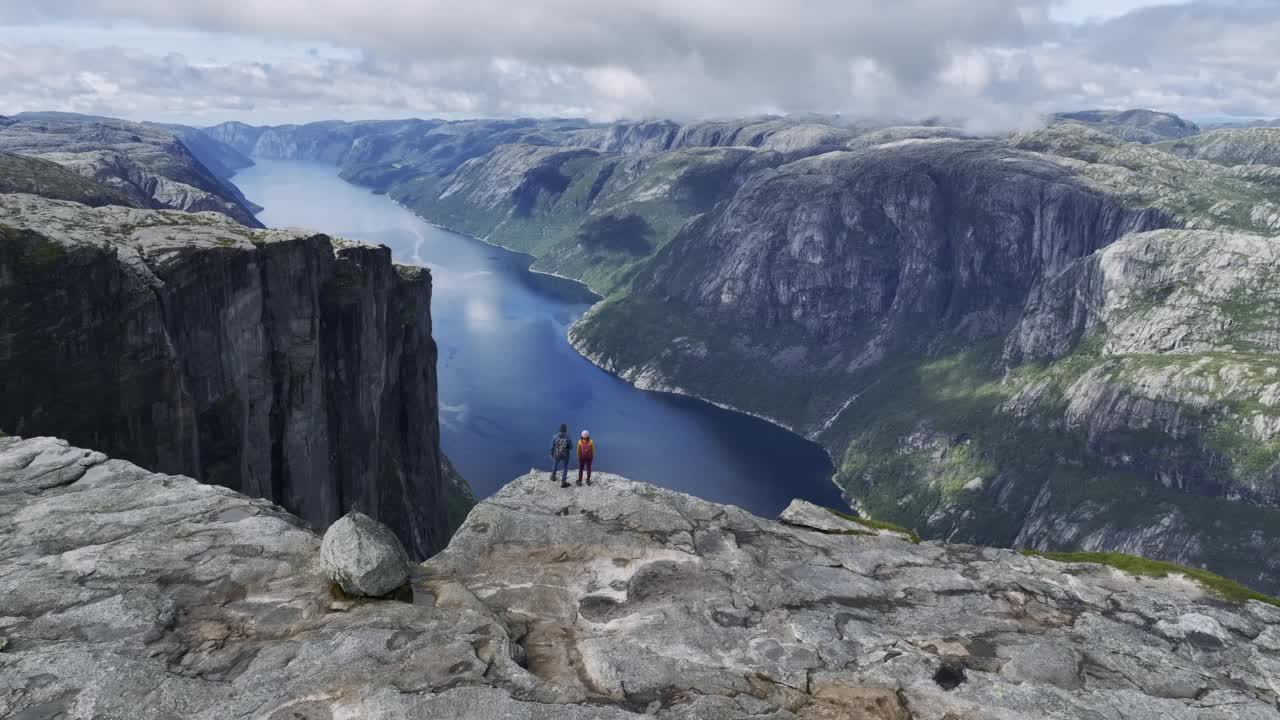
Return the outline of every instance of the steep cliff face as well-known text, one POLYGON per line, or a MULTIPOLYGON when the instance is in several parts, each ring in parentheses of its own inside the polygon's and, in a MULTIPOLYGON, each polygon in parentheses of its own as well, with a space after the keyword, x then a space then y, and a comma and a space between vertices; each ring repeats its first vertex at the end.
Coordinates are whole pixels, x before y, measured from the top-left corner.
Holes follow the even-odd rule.
POLYGON ((419 558, 441 548, 447 536, 446 497, 439 447, 434 344, 429 313, 431 282, 427 270, 392 265, 388 249, 340 242, 321 235, 252 231, 215 215, 87 207, 24 195, 0 195, 0 376, 0 426, 9 432, 62 434, 162 472, 183 473, 281 503, 314 524, 325 525, 355 506, 391 525, 419 558))
POLYGON ((234 121, 230 121, 200 129, 204 134, 228 146, 247 157, 252 157, 257 141, 265 131, 266 127, 258 126, 252 126, 242 122, 234 121))
POLYGON ((776 522, 649 485, 601 474, 593 487, 551 492, 540 473, 519 478, 476 508, 445 551, 424 564, 413 581, 414 603, 336 598, 319 565, 319 539, 271 504, 180 477, 157 475, 50 438, 0 438, 0 587, 7 615, 0 631, 1 716, 17 718, 92 715, 146 718, 342 718, 658 720, 918 720, 1064 718, 1123 720, 1274 720, 1280 667, 1280 608, 1247 590, 1184 576, 1144 577, 1089 563, 1061 563, 997 549, 909 541, 893 534, 873 534, 818 507, 796 503, 776 522))
POLYGON ((573 340, 589 354, 622 374, 665 376, 676 386, 706 389, 711 397, 809 430, 836 411, 865 379, 858 373, 897 353, 920 353, 1001 335, 1011 327, 1028 292, 1040 278, 1131 231, 1165 223, 1160 213, 1129 209, 1050 162, 994 143, 943 139, 892 142, 860 151, 825 154, 752 175, 722 210, 691 224, 636 274, 629 293, 612 298, 574 327, 573 340), (621 333, 636 332, 646 342, 620 342, 621 333), (717 380, 708 369, 727 367, 736 369, 717 380))
POLYGON ((172 132, 160 127, 114 120, 42 119, 23 119, 0 126, 0 150, 49 160, 121 192, 145 207, 218 212, 249 227, 262 227, 252 214, 255 209, 236 188, 206 168, 172 132))
POLYGON ((1272 237, 1201 231, 1164 231, 1132 235, 1069 267, 1037 288, 1003 352, 1007 364, 1039 363, 1044 369, 1034 383, 1008 382, 1018 392, 1006 408, 1022 417, 1072 430, 1111 468, 1157 479, 1164 486, 1193 496, 1238 499, 1256 510, 1214 531, 1187 507, 1166 507, 1162 514, 1136 513, 1129 529, 1116 527, 1113 519, 1095 520, 1107 506, 1103 498, 1073 509, 1040 497, 1020 540, 1041 547, 1065 539, 1087 547, 1107 544, 1132 550, 1166 541, 1182 559, 1213 551, 1212 547, 1256 545, 1238 570, 1275 568, 1273 540, 1247 539, 1256 522, 1280 519, 1280 384, 1275 353, 1280 350, 1280 319, 1275 312, 1274 276, 1280 250, 1272 237))
POLYGON ((240 170, 250 167, 254 164, 249 156, 214 138, 198 128, 188 126, 167 124, 157 124, 156 126, 174 133, 197 159, 217 177, 227 180, 240 170))

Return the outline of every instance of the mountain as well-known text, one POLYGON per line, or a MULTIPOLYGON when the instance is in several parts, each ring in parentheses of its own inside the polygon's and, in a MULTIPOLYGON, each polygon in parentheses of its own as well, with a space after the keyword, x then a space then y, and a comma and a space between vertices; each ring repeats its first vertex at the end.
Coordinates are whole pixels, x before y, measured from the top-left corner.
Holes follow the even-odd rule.
POLYGON ((354 507, 391 525, 415 557, 427 557, 448 540, 450 507, 467 506, 456 478, 446 475, 439 445, 435 343, 431 335, 429 271, 392 264, 389 249, 355 244, 314 233, 252 230, 220 214, 88 206, 22 194, 0 195, 0 397, 0 428, 13 433, 63 435, 160 472, 185 474, 279 503, 315 525, 323 527, 354 507))
POLYGON ((1230 129, 1217 130, 1176 141, 1161 143, 1158 147, 1179 157, 1199 159, 1227 166, 1250 165, 1267 165, 1280 166, 1280 128, 1268 128, 1230 129))
POLYGON ((51 438, 0 438, 0 587, 7 615, 0 637, 0 671, 16 691, 0 694, 0 716, 22 718, 74 715, 87 706, 99 716, 214 718, 566 718, 570 720, 724 720, 1104 718, 1211 720, 1274 718, 1280 651, 1280 610, 1275 601, 1208 575, 1110 557, 1136 574, 1070 557, 1068 563, 996 549, 912 541, 895 532, 877 532, 815 506, 794 502, 779 523, 664 489, 602 474, 593 486, 554 493, 539 472, 517 479, 473 510, 446 550, 417 569, 411 602, 347 598, 335 592, 322 570, 318 538, 277 507, 179 476, 158 475, 51 438))
MULTIPOLYGON (((250 167, 254 164, 251 158, 232 147, 216 140, 199 128, 181 125, 145 123, 149 126, 157 127, 172 132, 195 157, 218 178, 228 180, 241 170, 250 167)), ((248 205, 256 211, 262 209, 255 206, 248 205)))
POLYGON ((1173 114, 1140 109, 1123 111, 1095 110, 1056 113, 1052 116, 1061 121, 1076 122, 1126 141, 1146 144, 1197 135, 1202 130, 1196 124, 1173 114))
POLYGON ((1280 127, 1280 119, 1258 119, 1260 120, 1236 121, 1209 123, 1202 125, 1203 129, 1209 131, 1224 129, 1258 128, 1267 127, 1280 127))
POLYGON ((137 200, 121 191, 96 182, 56 163, 36 158, 0 151, 0 194, 13 193, 24 193, 40 195, 55 199, 68 200, 93 206, 118 205, 129 207, 146 207, 137 200))
MULTIPOLYGON (((1280 499, 1276 490, 1280 445, 1266 378, 1279 311, 1267 302, 1267 262, 1233 264, 1241 247, 1265 259, 1280 228, 1280 167, 1210 163, 1173 147, 1202 137, 1157 144, 1128 143, 1115 128, 1126 124, 1176 135, 1197 130, 1170 115, 1093 114, 1004 138, 981 138, 943 127, 859 127, 783 118, 683 124, 659 121, 577 127, 569 121, 440 124, 423 131, 403 124, 353 140, 345 153, 321 142, 349 178, 385 192, 431 221, 536 255, 534 268, 584 280, 606 298, 571 328, 571 340, 588 358, 642 387, 688 393, 772 419, 820 442, 838 461, 837 481, 862 512, 914 528, 927 537, 1046 550, 1121 550, 1212 569, 1267 589, 1280 589, 1280 499), (444 137, 466 137, 441 154, 400 152, 415 145, 439 148, 444 137), (1183 256, 1205 263, 1192 269, 1177 262, 1183 256), (1109 295, 1114 284, 1131 289, 1122 297, 1109 295)), ((332 141, 339 147, 355 131, 343 125, 332 141)))
POLYGON ((597 363, 645 387, 683 390, 777 419, 815 438, 840 458, 837 479, 861 510, 937 537, 1002 546, 1128 551, 1212 568, 1275 589, 1280 568, 1271 558, 1278 548, 1273 413, 1243 386, 1231 390, 1233 373, 1264 366, 1274 350, 1265 344, 1183 343, 1241 321, 1263 333, 1280 315, 1252 291, 1267 284, 1267 263, 1248 263, 1237 286, 1229 247, 1270 247, 1278 196, 1274 168, 1230 169, 1175 157, 1080 127, 1064 125, 1001 142, 948 140, 910 141, 850 153, 821 155, 761 173, 742 185, 722 209, 696 219, 570 332, 576 346, 597 363), (1017 352, 1017 338, 1046 316, 1103 303, 1098 293, 1120 279, 1098 275, 1073 298, 1054 284, 1131 243, 1173 243, 1130 272, 1155 286, 1133 299, 1128 328, 1164 329, 1158 341, 1113 347, 1100 335, 1126 313, 1059 333, 1054 357, 1017 352), (1185 237, 1146 231, 1181 226, 1213 229, 1223 245, 1195 249, 1206 271, 1177 277, 1171 268, 1185 237), (1223 373, 1223 383, 1167 377, 1178 367, 1223 373), (1046 312, 1039 303, 1052 298, 1066 303, 1046 312))
POLYGON ((245 200, 239 190, 205 166, 179 137, 169 130, 158 126, 79 116, 49 118, 39 114, 29 117, 23 114, 0 126, 0 150, 55 162, 99 183, 128 195, 134 202, 151 208, 218 212, 249 227, 262 227, 253 216, 258 208, 245 200))
MULTIPOLYGON (((205 134, 200 128, 180 124, 149 122, 141 122, 142 126, 173 134, 180 139, 190 152, 216 176, 227 180, 239 170, 252 166, 254 162, 247 156, 205 134)), ((115 118, 77 113, 49 111, 27 111, 13 117, 18 120, 45 120, 91 124, 118 124, 126 122, 115 118)))

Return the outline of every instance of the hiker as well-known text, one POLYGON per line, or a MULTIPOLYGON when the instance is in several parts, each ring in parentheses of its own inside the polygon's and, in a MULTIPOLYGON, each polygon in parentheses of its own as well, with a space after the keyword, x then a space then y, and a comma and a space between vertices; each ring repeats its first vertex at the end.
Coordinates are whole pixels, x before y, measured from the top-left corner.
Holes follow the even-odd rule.
POLYGON ((581 433, 581 440, 579 441, 577 450, 578 456, 578 478, 577 485, 581 486, 583 482, 583 472, 585 469, 586 475, 586 481, 587 485, 591 485, 591 470, 594 457, 595 448, 592 440, 591 440, 589 431, 583 430, 581 433))
POLYGON ((553 438, 551 449, 551 456, 554 462, 551 478, 555 482, 557 469, 561 471, 560 486, 564 488, 569 487, 567 480, 567 474, 570 462, 570 451, 572 444, 567 435, 567 424, 561 424, 558 432, 553 438))

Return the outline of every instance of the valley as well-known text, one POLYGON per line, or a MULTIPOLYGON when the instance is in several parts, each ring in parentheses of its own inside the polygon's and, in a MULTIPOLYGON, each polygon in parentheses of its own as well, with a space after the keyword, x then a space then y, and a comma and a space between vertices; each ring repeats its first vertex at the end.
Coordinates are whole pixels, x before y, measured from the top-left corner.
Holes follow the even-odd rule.
POLYGON ((441 446, 481 498, 534 467, 549 471, 550 438, 562 421, 574 431, 589 427, 601 450, 596 469, 615 472, 771 516, 779 512, 796 496, 834 507, 845 507, 830 478, 834 469, 822 448, 768 423, 716 408, 693 399, 641 392, 603 372, 579 356, 566 341, 567 328, 598 298, 578 283, 527 271, 532 258, 431 226, 388 199, 340 180, 335 167, 321 163, 259 159, 256 165, 234 176, 244 193, 266 209, 258 217, 269 226, 325 227, 343 238, 386 245, 397 262, 428 267, 431 273, 433 334, 440 348, 438 362, 441 446))
POLYGON ((605 298, 568 330, 574 346, 594 363, 640 387, 683 392, 769 418, 819 442, 837 458, 837 482, 859 509, 941 539, 1043 549, 1118 550, 1212 568, 1258 586, 1276 588, 1277 449, 1268 367, 1277 316, 1266 302, 1270 265, 1243 261, 1252 252, 1269 253, 1280 226, 1280 168, 1267 164, 1267 128, 1209 132, 1170 115, 1139 113, 1062 117, 1044 128, 1003 137, 979 137, 945 127, 870 128, 814 116, 692 123, 650 122, 601 126, 575 121, 380 122, 276 127, 218 126, 207 132, 244 153, 334 163, 346 179, 386 193, 432 222, 537 256, 532 268, 585 281, 605 298))
MULTIPOLYGON (((600 433, 622 473, 772 513, 796 493, 916 530, 925 538, 1042 550, 1118 551, 1210 569, 1270 591, 1280 579, 1280 425, 1273 362, 1280 316, 1269 299, 1280 213, 1280 166, 1271 165, 1272 127, 1205 131, 1170 114, 1136 112, 1058 115, 1039 129, 993 137, 935 125, 879 126, 814 115, 685 123, 658 121, 597 124, 574 119, 326 122, 295 126, 157 127, 138 131, 181 138, 237 183, 268 223, 313 226, 391 247, 395 261, 431 266, 440 283, 442 444, 483 495, 543 460, 545 436, 562 421, 600 433), (638 394, 581 359, 638 388, 690 396, 768 420, 818 444, 834 459, 836 489, 822 450, 757 421, 670 396, 638 394)), ((106 195, 23 158, 21 173, 41 173, 66 196, 110 203, 106 195)), ((18 121, 22 142, 48 148, 47 135, 71 119, 36 116, 18 121)), ((43 152, 85 175, 97 172, 72 157, 43 152)), ((76 139, 116 142, 120 127, 76 139)))

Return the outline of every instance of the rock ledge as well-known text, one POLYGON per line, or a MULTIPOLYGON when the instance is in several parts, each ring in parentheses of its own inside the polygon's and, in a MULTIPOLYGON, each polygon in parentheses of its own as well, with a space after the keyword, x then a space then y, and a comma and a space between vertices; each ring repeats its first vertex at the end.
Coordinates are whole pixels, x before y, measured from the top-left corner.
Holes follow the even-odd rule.
POLYGON ((758 518, 740 510, 602 473, 592 487, 561 490, 537 472, 516 480, 474 509, 447 549, 423 565, 415 580, 415 604, 380 602, 333 603, 320 560, 320 540, 272 504, 178 476, 158 475, 51 438, 0 438, 0 639, 0 717, 267 718, 551 718, 619 720, 649 716, 695 720, 830 718, 939 720, 1061 717, 1100 719, 1275 719, 1280 667, 1280 609, 1260 603, 1228 604, 1183 579, 1139 579, 1099 566, 1067 565, 993 549, 821 532, 758 518))

